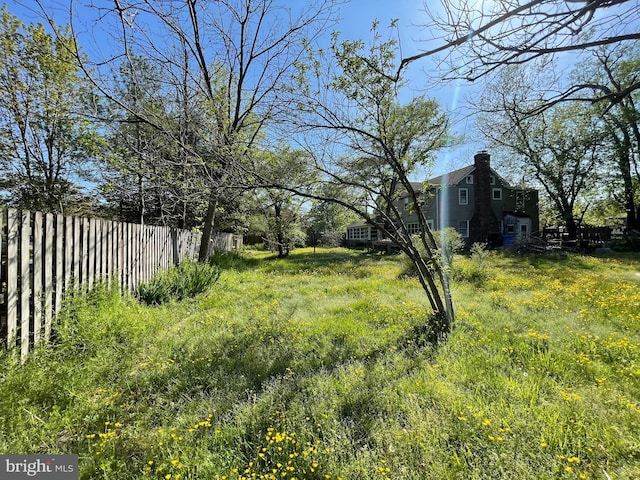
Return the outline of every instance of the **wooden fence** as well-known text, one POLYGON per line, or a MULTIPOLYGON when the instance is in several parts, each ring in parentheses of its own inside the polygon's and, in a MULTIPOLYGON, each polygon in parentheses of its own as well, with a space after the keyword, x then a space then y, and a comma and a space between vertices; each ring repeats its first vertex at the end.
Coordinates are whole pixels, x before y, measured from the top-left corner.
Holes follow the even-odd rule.
MULTIPOLYGON (((65 291, 71 286, 80 290, 90 290, 97 281, 115 282, 124 290, 132 291, 142 282, 147 281, 161 269, 165 269, 187 258, 197 257, 201 234, 169 227, 140 225, 90 218, 83 218, 8 209, 0 211, 0 293, 0 338, 10 351, 19 345, 22 359, 26 357, 33 346, 50 338, 53 319, 61 307, 65 291)), ((217 234, 212 242, 210 250, 230 250, 240 247, 242 239, 230 234, 217 234)))

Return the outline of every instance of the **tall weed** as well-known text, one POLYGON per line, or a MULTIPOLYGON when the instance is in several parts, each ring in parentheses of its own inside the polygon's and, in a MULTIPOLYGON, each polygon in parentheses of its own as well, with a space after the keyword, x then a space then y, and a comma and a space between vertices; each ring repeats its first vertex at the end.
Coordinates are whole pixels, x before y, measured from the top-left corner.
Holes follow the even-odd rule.
POLYGON ((189 260, 183 262, 167 271, 158 274, 148 282, 139 285, 136 291, 136 296, 139 300, 147 305, 159 305, 174 300, 179 301, 186 298, 192 298, 206 291, 218 281, 220 274, 220 269, 212 263, 202 264, 189 260))
POLYGON ((469 250, 471 254, 470 259, 461 259, 452 270, 452 276, 454 280, 470 283, 477 287, 483 286, 489 278, 489 268, 487 264, 491 256, 491 251, 487 250, 487 243, 474 243, 469 250))

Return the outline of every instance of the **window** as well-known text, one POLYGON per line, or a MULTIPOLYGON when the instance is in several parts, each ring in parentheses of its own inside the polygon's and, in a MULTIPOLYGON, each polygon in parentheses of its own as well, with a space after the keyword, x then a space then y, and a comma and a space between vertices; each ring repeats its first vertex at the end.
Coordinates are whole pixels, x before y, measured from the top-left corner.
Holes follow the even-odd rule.
POLYGON ((430 230, 434 230, 434 220, 432 219, 427 219, 427 225, 430 230))
POLYGON ((462 205, 467 205, 468 203, 468 189, 466 188, 461 188, 459 191, 459 204, 462 205))
POLYGON ((407 197, 406 196, 403 200, 404 205, 404 209, 409 209, 409 198, 407 197))
POLYGON ((420 232, 419 225, 418 223, 409 223, 408 225, 407 223, 407 228, 410 235, 418 234, 420 232))
POLYGON ((473 175, 468 175, 466 178, 466 182, 467 184, 471 184, 475 183, 473 181, 473 175))
POLYGON ((459 221, 459 224, 458 231, 464 238, 468 238, 469 236, 469 221, 467 220, 461 220, 463 221, 459 221))
POLYGON ((496 183, 496 178, 494 174, 491 174, 490 179, 490 183, 491 185, 495 185, 496 183))
POLYGON ((355 240, 368 239, 369 235, 369 228, 367 227, 358 227, 360 228, 355 228, 349 229, 349 239, 351 240, 355 240))
POLYGON ((493 200, 502 200, 502 189, 500 188, 494 188, 492 191, 492 196, 493 200))

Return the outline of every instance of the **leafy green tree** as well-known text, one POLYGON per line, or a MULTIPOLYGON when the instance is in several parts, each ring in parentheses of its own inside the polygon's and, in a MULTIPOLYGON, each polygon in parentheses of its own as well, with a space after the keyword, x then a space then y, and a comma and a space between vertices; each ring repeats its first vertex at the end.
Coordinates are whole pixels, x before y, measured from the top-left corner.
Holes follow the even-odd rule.
POLYGON ((349 202, 324 190, 308 193, 311 198, 340 204, 377 229, 407 255, 416 267, 418 277, 433 310, 426 323, 434 340, 443 339, 450 331, 455 317, 450 293, 448 275, 421 206, 427 198, 414 190, 409 178, 418 168, 430 166, 436 152, 450 143, 447 117, 439 109, 437 102, 421 97, 401 101, 404 82, 392 76, 396 68, 397 45, 395 41, 382 39, 377 24, 373 24, 373 42, 368 46, 362 41, 339 41, 338 34, 334 35, 329 53, 319 60, 315 51, 309 60, 301 65, 301 79, 306 78, 299 89, 308 93, 306 100, 298 104, 296 121, 305 135, 305 141, 317 167, 321 170, 325 183, 331 186, 347 187, 356 193, 349 202), (420 246, 415 243, 402 219, 403 215, 397 201, 405 191, 410 195, 411 203, 417 214, 421 233, 417 238, 420 246))
POLYGON ((286 257, 294 247, 305 245, 306 235, 302 228, 300 210, 303 200, 293 192, 297 190, 306 190, 309 185, 315 181, 316 174, 305 152, 283 146, 278 148, 273 152, 264 152, 256 156, 256 163, 252 169, 260 171, 263 178, 276 179, 271 185, 267 184, 257 190, 257 194, 264 208, 268 229, 266 233, 266 240, 267 246, 278 253, 278 258, 286 257))
POLYGON ((3 179, 0 186, 4 192, 4 199, 10 205, 34 210, 73 213, 91 206, 82 183, 92 179, 93 163, 104 143, 86 114, 96 109, 95 98, 75 63, 78 54, 68 28, 54 37, 45 31, 43 25, 26 25, 9 13, 5 5, 0 13, 0 175, 3 179))
MULTIPOLYGON (((599 111, 603 121, 607 145, 609 152, 609 162, 610 168, 606 177, 609 182, 607 186, 611 193, 612 198, 620 204, 626 216, 626 225, 628 229, 640 231, 640 110, 637 104, 640 98, 636 90, 621 98, 612 105, 600 104, 599 111)), ((579 71, 585 85, 589 85, 595 92, 613 92, 629 89, 640 77, 640 49, 636 44, 615 48, 603 48, 595 52, 592 60, 581 64, 579 71)))
POLYGON ((530 105, 533 109, 540 98, 537 94, 535 75, 529 77, 525 69, 515 67, 503 69, 496 82, 486 89, 481 101, 481 114, 478 120, 479 128, 494 149, 502 149, 508 159, 505 165, 518 175, 538 184, 544 189, 558 217, 566 227, 569 238, 576 239, 577 229, 584 212, 578 212, 576 208, 582 197, 598 184, 598 168, 603 162, 603 136, 597 112, 583 104, 557 105, 533 115, 527 114, 530 105))
MULTIPOLYGON (((202 223, 203 232, 199 255, 200 261, 206 260, 213 228, 219 225, 219 212, 242 179, 244 168, 254 145, 269 124, 287 117, 290 107, 291 79, 296 63, 304 52, 307 42, 312 42, 334 22, 334 0, 315 0, 309 4, 286 6, 270 0, 249 0, 206 2, 191 0, 141 0, 134 2, 116 1, 107 6, 90 5, 99 11, 99 21, 93 26, 97 29, 108 28, 107 34, 114 36, 108 58, 94 58, 81 62, 84 70, 104 96, 166 135, 175 137, 175 133, 150 111, 138 109, 119 96, 110 79, 103 74, 111 66, 116 66, 119 59, 129 59, 130 51, 144 57, 163 72, 163 90, 172 92, 180 88, 186 75, 196 86, 211 127, 198 148, 180 139, 178 145, 201 160, 207 192, 200 197, 206 199, 207 207, 202 223)), ((46 15, 52 16, 44 1, 35 0, 46 15)))
MULTIPOLYGON (((306 215, 306 220, 309 242, 314 247, 318 245, 327 246, 338 246, 342 244, 347 225, 356 222, 359 217, 352 211, 340 204, 323 199, 311 200, 311 207, 306 215)), ((339 198, 346 203, 356 195, 356 192, 340 185, 321 184, 320 196, 327 198, 339 198)))
POLYGON ((163 125, 164 132, 144 121, 129 109, 123 109, 116 102, 111 102, 111 134, 109 138, 112 154, 108 159, 103 188, 105 195, 121 218, 142 223, 151 223, 190 228, 197 225, 203 214, 204 202, 201 191, 207 187, 203 177, 203 167, 200 157, 191 153, 203 142, 201 135, 205 130, 202 109, 198 109, 198 95, 194 93, 193 85, 186 79, 170 94, 163 91, 165 80, 156 66, 143 58, 130 54, 128 60, 122 63, 117 79, 120 99, 136 112, 144 111, 153 116, 155 122, 163 125))

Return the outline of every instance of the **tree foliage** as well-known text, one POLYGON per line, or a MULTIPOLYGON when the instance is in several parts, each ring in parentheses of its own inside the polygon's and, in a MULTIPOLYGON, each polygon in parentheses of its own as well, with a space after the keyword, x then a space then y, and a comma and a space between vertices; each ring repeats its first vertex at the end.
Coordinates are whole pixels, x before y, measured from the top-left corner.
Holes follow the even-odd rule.
MULTIPOLYGON (((233 196, 253 146, 267 124, 287 115, 290 102, 287 97, 291 90, 288 82, 295 66, 307 43, 314 40, 333 20, 333 0, 318 0, 308 5, 288 8, 270 0, 222 0, 214 3, 191 0, 117 0, 109 7, 95 7, 93 2, 85 2, 88 7, 98 11, 94 28, 105 27, 114 38, 112 56, 82 62, 85 72, 105 96, 135 117, 159 130, 179 146, 200 159, 207 188, 207 208, 204 216, 200 260, 205 261, 212 231, 217 222, 217 214, 228 196, 233 196), (108 75, 108 66, 119 66, 123 59, 134 67, 132 53, 140 55, 161 71, 165 96, 180 89, 186 79, 197 90, 211 127, 197 148, 179 136, 151 111, 120 98, 108 75)), ((36 0, 45 13, 48 9, 41 0, 36 0)))
POLYGON ((341 185, 322 183, 318 187, 317 195, 321 198, 312 200, 310 209, 305 217, 309 244, 315 247, 319 245, 333 247, 342 245, 347 226, 356 222, 359 218, 353 211, 346 208, 341 204, 326 199, 336 198, 343 202, 349 202, 357 196, 357 190, 341 185))
POLYGON ((163 91, 164 79, 156 66, 145 59, 131 54, 127 62, 123 62, 117 76, 119 98, 138 111, 153 112, 154 119, 172 134, 166 134, 115 103, 111 103, 110 143, 111 151, 103 177, 105 181, 103 188, 104 195, 120 218, 130 221, 176 226, 183 228, 193 228, 203 215, 204 201, 200 192, 207 187, 203 177, 204 168, 200 157, 192 152, 200 150, 203 133, 208 127, 198 103, 199 97, 188 81, 176 85, 172 94, 163 91))
POLYGON ((316 193, 310 196, 343 205, 369 224, 378 229, 414 262, 421 284, 434 311, 427 325, 434 338, 442 338, 450 331, 454 316, 448 281, 448 274, 438 253, 438 248, 420 207, 425 198, 414 191, 409 177, 419 167, 428 167, 436 152, 448 144, 448 121, 434 100, 418 97, 401 102, 403 82, 391 76, 396 67, 397 47, 395 41, 382 39, 375 23, 373 28, 374 38, 368 47, 363 41, 341 41, 334 35, 329 54, 320 64, 334 66, 328 71, 322 69, 313 52, 311 59, 302 66, 309 82, 300 89, 308 92, 307 100, 298 104, 297 122, 305 136, 308 148, 327 185, 350 189, 357 194, 349 201, 316 193), (408 192, 418 216, 421 232, 419 239, 423 254, 410 235, 397 202, 403 192, 408 192))
MULTIPOLYGON (((542 101, 536 88, 538 73, 529 68, 511 67, 503 70, 498 81, 486 90, 480 105, 483 112, 479 119, 479 128, 494 148, 504 149, 510 159, 507 166, 518 175, 535 182, 542 187, 547 194, 558 217, 566 227, 570 238, 576 238, 578 224, 584 212, 577 212, 576 207, 581 198, 597 185, 600 164, 604 159, 602 130, 596 110, 580 104, 558 105, 543 111, 534 116, 524 113, 528 105, 535 107, 536 103, 542 101)), ((541 82, 545 84, 544 74, 541 82)))
POLYGON ((265 245, 272 250, 278 252, 278 257, 282 258, 288 256, 291 250, 306 243, 306 235, 303 229, 301 211, 303 200, 292 192, 308 190, 310 185, 316 181, 316 172, 309 160, 308 156, 305 151, 294 150, 287 146, 281 146, 273 151, 265 151, 255 155, 253 171, 260 172, 260 179, 271 179, 271 181, 259 186, 255 191, 258 200, 266 219, 267 230, 264 234, 265 245))
POLYGON ((80 54, 76 51, 69 30, 63 30, 55 37, 46 32, 42 24, 26 25, 8 12, 5 5, 0 13, 0 175, 3 179, 0 186, 8 195, 4 200, 11 205, 41 211, 71 212, 86 211, 92 207, 89 199, 82 195, 79 183, 91 178, 92 162, 99 153, 99 147, 104 145, 86 113, 96 111, 95 98, 80 73, 74 61, 80 54))
MULTIPOLYGON (((601 105, 599 113, 603 121, 609 154, 606 178, 608 189, 612 197, 625 211, 627 228, 640 231, 640 111, 637 104, 639 99, 638 92, 633 92, 611 105, 601 105)), ((580 78, 595 91, 618 91, 627 89, 640 79, 640 48, 636 45, 631 45, 625 48, 603 48, 594 52, 592 59, 580 65, 580 78)))

